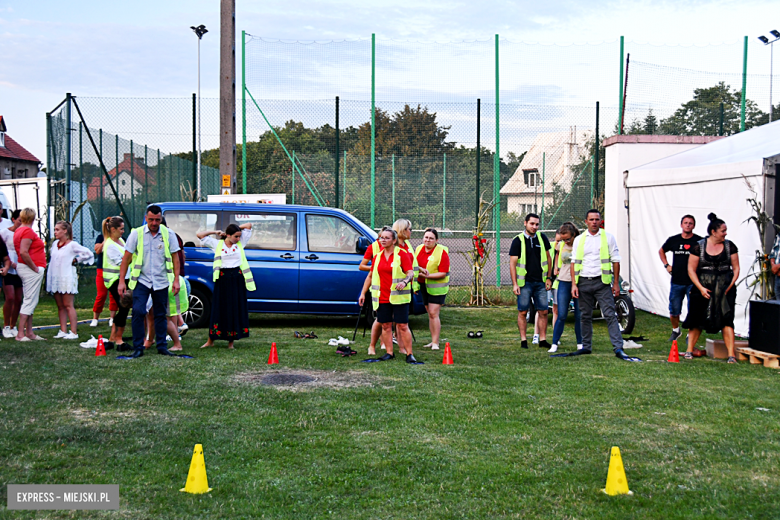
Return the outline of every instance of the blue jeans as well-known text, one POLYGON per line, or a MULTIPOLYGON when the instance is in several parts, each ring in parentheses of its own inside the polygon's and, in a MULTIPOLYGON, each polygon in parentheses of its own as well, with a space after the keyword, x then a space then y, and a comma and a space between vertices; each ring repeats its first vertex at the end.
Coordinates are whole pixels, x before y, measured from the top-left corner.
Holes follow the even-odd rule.
POLYGON ((517 305, 518 311, 523 312, 529 310, 532 298, 536 309, 543 311, 548 311, 549 307, 549 299, 545 283, 541 282, 526 282, 524 286, 520 288, 520 294, 517 298, 517 305))
MULTIPOLYGON (((559 281, 559 285, 557 290, 558 308, 558 316, 554 325, 552 345, 558 345, 564 329, 569 310, 569 304, 572 299, 571 292, 572 282, 559 281)), ((574 299, 575 327, 575 333, 578 345, 582 344, 581 323, 580 318, 581 318, 578 299, 574 299)))
POLYGON ((669 316, 678 317, 681 315, 683 300, 686 296, 688 300, 688 308, 690 311, 690 294, 693 284, 689 285, 679 285, 672 283, 671 285, 669 299, 669 316))
POLYGON ((155 291, 139 282, 133 290, 133 309, 132 322, 133 344, 135 350, 144 350, 144 345, 146 308, 149 297, 151 295, 153 306, 155 331, 157 350, 167 349, 167 343, 166 339, 167 331, 168 287, 155 291))

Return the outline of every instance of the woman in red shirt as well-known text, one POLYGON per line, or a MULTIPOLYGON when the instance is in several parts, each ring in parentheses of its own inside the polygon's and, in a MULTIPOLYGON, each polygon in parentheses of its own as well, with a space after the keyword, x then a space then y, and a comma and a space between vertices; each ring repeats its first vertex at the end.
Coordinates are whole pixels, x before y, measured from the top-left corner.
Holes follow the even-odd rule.
POLYGON ((24 297, 19 315, 17 341, 45 340, 33 333, 32 326, 32 316, 38 303, 41 284, 45 274, 46 260, 45 245, 32 228, 37 213, 31 208, 24 208, 20 214, 21 226, 14 232, 14 245, 18 253, 18 259, 17 272, 22 280, 24 297))
POLYGON ((358 302, 362 307, 365 301, 365 294, 370 286, 375 286, 378 277, 378 291, 374 288, 372 295, 376 303, 377 320, 382 326, 382 340, 386 347, 386 354, 379 358, 375 358, 376 362, 394 359, 392 337, 392 325, 395 323, 399 348, 406 353, 406 363, 420 364, 413 355, 411 342, 407 342, 407 338, 410 334, 408 326, 409 302, 391 303, 391 296, 398 296, 394 293, 410 293, 413 276, 413 263, 411 255, 396 247, 398 235, 391 227, 384 227, 380 233, 378 240, 382 249, 372 262, 371 271, 367 277, 360 295, 358 302), (394 264, 399 265, 405 277, 398 281, 398 277, 394 280, 394 264))
POLYGON ((423 346, 435 350, 439 350, 439 344, 441 325, 439 314, 441 307, 444 303, 448 289, 450 262, 447 248, 438 244, 438 232, 433 228, 429 228, 424 231, 423 245, 417 247, 416 256, 420 274, 418 279, 420 286, 420 291, 429 319, 429 328, 431 335, 431 343, 423 346))

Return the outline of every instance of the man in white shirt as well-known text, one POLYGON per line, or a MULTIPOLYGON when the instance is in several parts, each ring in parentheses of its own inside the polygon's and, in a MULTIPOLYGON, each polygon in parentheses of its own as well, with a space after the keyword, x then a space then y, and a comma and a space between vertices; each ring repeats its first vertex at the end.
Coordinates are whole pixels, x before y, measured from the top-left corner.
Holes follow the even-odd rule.
POLYGON ((579 299, 581 314, 581 321, 583 348, 570 355, 591 354, 593 337, 592 315, 597 301, 607 324, 611 343, 616 356, 624 360, 637 360, 626 355, 623 350, 623 341, 617 318, 614 299, 619 293, 620 256, 615 238, 600 227, 602 220, 599 210, 591 209, 586 216, 587 231, 576 238, 573 243, 571 271, 572 279, 572 296, 579 299), (606 236, 606 251, 602 255, 602 245, 606 236))

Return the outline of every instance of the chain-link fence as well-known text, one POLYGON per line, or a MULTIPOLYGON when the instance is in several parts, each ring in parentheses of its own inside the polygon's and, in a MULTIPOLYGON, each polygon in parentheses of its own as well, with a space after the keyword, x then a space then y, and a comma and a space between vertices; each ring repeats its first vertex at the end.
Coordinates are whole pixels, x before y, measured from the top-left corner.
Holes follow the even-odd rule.
MULTIPOLYGON (((192 139, 192 135, 175 134, 175 123, 181 124, 185 114, 174 114, 171 125, 164 128, 169 133, 157 133, 148 130, 158 129, 160 114, 154 115, 154 103, 123 102, 108 99, 67 97, 60 107, 47 116, 47 175, 50 187, 50 203, 54 209, 53 220, 72 221, 75 241, 90 246, 101 231, 101 222, 108 215, 125 215, 127 220, 126 232, 142 223, 146 205, 156 202, 193 200, 197 191, 197 167, 192 150, 188 150, 181 137, 192 139), (92 124, 92 119, 97 124, 106 123, 112 128, 124 129, 128 139, 92 124), (160 145, 168 138, 170 149, 153 148, 147 144, 149 137, 160 145), (128 118, 116 117, 124 111, 128 118), (102 114, 99 108, 110 108, 102 114)), ((201 196, 219 193, 219 173, 217 168, 201 164, 201 196)), ((169 113, 175 103, 167 103, 169 113)))
MULTIPOLYGON (((431 226, 441 230, 443 244, 450 246, 452 262, 452 304, 474 301, 474 285, 484 284, 484 296, 491 302, 510 301, 508 253, 512 238, 522 231, 524 214, 537 212, 550 239, 561 222, 581 220, 589 207, 603 207, 604 151, 597 143, 615 133, 693 135, 729 135, 769 121, 770 76, 746 73, 747 47, 741 42, 716 46, 658 46, 621 41, 584 45, 541 45, 495 39, 474 42, 426 43, 366 39, 328 43, 271 41, 246 34, 242 48, 243 87, 238 102, 238 186, 248 193, 285 193, 291 203, 341 207, 375 228, 408 217, 416 230, 431 226)), ((112 178, 125 170, 127 184, 117 187, 119 199, 129 195, 128 210, 135 225, 147 200, 190 200, 193 188, 193 137, 202 138, 202 196, 217 192, 219 158, 218 99, 201 99, 202 132, 194 127, 196 107, 191 98, 165 99, 77 98, 82 113, 112 178)), ((115 213, 104 179, 94 173, 97 157, 78 118, 61 107, 51 117, 49 172, 53 184, 68 178, 74 208, 84 199, 99 216, 115 213)), ((419 244, 422 233, 415 231, 412 242, 419 244)))

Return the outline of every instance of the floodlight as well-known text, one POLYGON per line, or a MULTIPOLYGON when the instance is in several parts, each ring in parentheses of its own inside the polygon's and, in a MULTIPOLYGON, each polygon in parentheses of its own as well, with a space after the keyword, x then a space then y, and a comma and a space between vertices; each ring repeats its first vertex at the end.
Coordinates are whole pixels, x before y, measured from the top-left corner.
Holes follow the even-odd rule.
POLYGON ((205 26, 201 24, 197 27, 193 26, 191 26, 191 28, 195 33, 198 37, 200 40, 204 34, 208 32, 208 31, 205 26))
POLYGON ((770 32, 774 37, 779 38, 780 38, 780 31, 774 30, 770 31, 770 32))
POLYGON ((769 43, 769 39, 765 36, 764 37, 763 35, 758 37, 759 40, 763 42, 761 43, 767 44, 769 43))

